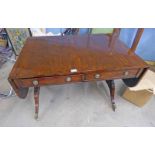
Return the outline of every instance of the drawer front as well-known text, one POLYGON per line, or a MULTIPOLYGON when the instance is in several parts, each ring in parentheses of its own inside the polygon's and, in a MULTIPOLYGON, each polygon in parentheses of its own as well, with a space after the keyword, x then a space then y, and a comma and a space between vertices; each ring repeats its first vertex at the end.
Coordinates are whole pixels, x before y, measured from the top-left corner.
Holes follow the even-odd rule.
POLYGON ((81 82, 82 76, 80 75, 70 75, 68 76, 61 76, 45 77, 38 78, 28 79, 20 79, 19 81, 21 86, 24 87, 31 87, 39 85, 40 86, 44 85, 61 84, 68 83, 77 82, 81 82))
POLYGON ((123 71, 101 72, 97 72, 82 74, 63 76, 44 77, 38 78, 26 79, 22 79, 18 80, 20 86, 25 87, 29 87, 46 85, 63 84, 68 83, 81 82, 102 80, 118 79, 129 78, 136 77, 137 74, 139 70, 137 69, 133 70, 123 71))
POLYGON ((139 71, 140 70, 136 69, 134 70, 121 71, 105 72, 96 72, 86 75, 85 76, 85 81, 94 80, 102 80, 117 79, 122 79, 136 77, 136 76, 139 71))

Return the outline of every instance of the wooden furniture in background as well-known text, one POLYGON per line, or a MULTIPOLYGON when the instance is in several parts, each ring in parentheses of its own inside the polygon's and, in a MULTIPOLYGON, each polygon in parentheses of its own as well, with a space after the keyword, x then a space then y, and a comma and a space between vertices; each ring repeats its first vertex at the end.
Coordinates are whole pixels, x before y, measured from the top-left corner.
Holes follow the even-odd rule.
MULTIPOLYGON (((114 29, 113 34, 111 35, 96 34, 96 35, 91 34, 85 35, 53 36, 41 37, 29 37, 26 42, 10 74, 8 79, 10 83, 14 89, 17 95, 21 98, 25 98, 27 95, 29 87, 34 87, 35 111, 35 118, 38 118, 39 102, 39 91, 41 86, 48 85, 67 84, 77 82, 85 82, 102 80, 106 80, 110 90, 111 101, 113 110, 116 108, 114 100, 114 92, 115 88, 114 79, 124 79, 126 84, 132 83, 132 79, 140 80, 139 79, 148 67, 146 63, 133 52, 130 52, 130 48, 127 47, 123 42, 119 40, 118 36, 120 29, 114 29)), ((143 29, 139 29, 135 40, 133 44, 135 49, 138 43, 139 37, 143 29)))

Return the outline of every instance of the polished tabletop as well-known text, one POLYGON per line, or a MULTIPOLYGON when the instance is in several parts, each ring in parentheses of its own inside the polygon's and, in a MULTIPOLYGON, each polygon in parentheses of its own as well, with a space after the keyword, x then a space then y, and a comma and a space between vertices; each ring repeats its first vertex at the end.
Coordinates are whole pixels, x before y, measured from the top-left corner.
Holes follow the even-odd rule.
POLYGON ((10 74, 10 78, 28 78, 48 76, 61 75, 65 75, 72 74, 71 70, 76 70, 76 74, 81 73, 96 71, 104 70, 105 71, 122 70, 129 69, 144 68, 147 66, 145 62, 135 54, 128 54, 129 49, 123 42, 118 39, 116 41, 113 49, 111 50, 109 47, 109 36, 105 35, 89 35, 58 36, 33 37, 28 38, 19 56, 10 74))

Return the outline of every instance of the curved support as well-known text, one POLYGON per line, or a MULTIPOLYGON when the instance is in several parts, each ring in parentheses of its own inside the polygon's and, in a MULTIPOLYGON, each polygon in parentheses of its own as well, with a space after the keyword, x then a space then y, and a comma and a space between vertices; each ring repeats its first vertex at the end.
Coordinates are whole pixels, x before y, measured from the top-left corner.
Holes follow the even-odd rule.
POLYGON ((115 85, 114 80, 106 80, 106 82, 108 86, 110 91, 111 101, 113 111, 115 111, 116 107, 114 99, 115 89, 115 85))

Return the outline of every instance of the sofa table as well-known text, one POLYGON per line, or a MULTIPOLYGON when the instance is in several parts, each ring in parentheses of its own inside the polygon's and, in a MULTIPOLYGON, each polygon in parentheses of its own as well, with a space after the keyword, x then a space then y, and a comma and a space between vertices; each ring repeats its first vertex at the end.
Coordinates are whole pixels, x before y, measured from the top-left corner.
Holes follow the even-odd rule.
POLYGON ((110 90, 111 101, 113 110, 116 108, 114 100, 114 89, 115 91, 114 79, 122 79, 127 80, 138 79, 141 75, 148 67, 146 63, 143 60, 133 53, 129 55, 129 49, 123 42, 116 38, 113 49, 109 48, 109 36, 105 35, 93 35, 87 34, 89 35, 56 36, 36 37, 29 37, 26 42, 11 72, 8 79, 10 83, 17 95, 21 98, 25 98, 27 95, 29 87, 34 87, 35 113, 35 118, 38 118, 39 102, 39 91, 41 86, 48 85, 66 84, 78 82, 85 82, 102 80, 106 80, 110 90))

